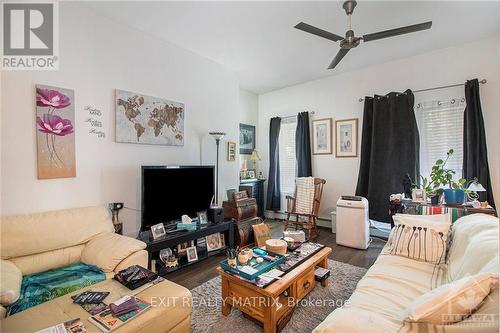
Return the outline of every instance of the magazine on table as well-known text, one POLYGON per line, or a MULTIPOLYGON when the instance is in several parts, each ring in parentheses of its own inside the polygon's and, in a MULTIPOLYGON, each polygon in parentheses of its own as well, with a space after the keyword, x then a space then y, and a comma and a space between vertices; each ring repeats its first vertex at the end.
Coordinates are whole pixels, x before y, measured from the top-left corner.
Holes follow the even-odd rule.
POLYGON ((122 315, 113 316, 112 310, 108 307, 103 311, 98 314, 91 316, 88 320, 95 325, 102 331, 106 333, 114 330, 128 322, 133 319, 137 317, 145 311, 151 308, 151 304, 135 296, 126 296, 114 302, 115 305, 119 305, 132 299, 136 302, 138 306, 138 310, 133 310, 122 315))
POLYGON ((76 318, 54 326, 35 332, 36 333, 86 333, 88 332, 81 321, 80 318, 76 318))

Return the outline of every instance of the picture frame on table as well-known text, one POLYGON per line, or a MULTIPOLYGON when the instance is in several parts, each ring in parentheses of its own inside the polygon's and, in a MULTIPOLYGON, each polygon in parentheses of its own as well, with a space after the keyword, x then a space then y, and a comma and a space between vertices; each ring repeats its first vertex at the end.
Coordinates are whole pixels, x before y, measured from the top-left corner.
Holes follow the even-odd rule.
POLYGON ((251 155, 253 151, 255 148, 256 139, 256 135, 255 126, 240 123, 239 128, 240 129, 239 136, 239 150, 240 154, 251 155))
POLYGON ((236 160, 236 143, 231 141, 228 141, 227 144, 227 161, 231 161, 231 162, 236 160))
POLYGON ((225 247, 226 245, 225 241, 225 237, 224 233, 220 233, 221 244, 221 248, 225 247))
POLYGON ((194 247, 194 240, 191 241, 183 243, 177 245, 177 250, 178 254, 185 254, 188 248, 190 247, 194 247))
POLYGON ((425 203, 427 202, 426 193, 424 189, 421 189, 415 188, 413 189, 412 190, 412 201, 416 203, 425 203))
POLYGON ((247 179, 256 179, 256 170, 254 169, 250 169, 246 171, 248 172, 247 173, 246 175, 247 179))
POLYGON ((217 250, 221 248, 222 247, 220 233, 216 233, 206 236, 206 242, 207 250, 208 252, 217 250))
POLYGON ((166 234, 166 232, 163 223, 161 223, 151 226, 151 230, 153 239, 155 240, 165 236, 166 234))
POLYGON ((207 211, 199 211, 201 212, 197 212, 197 215, 200 225, 204 225, 208 223, 207 211))
POLYGON ((193 262, 198 260, 198 256, 197 251, 195 246, 191 246, 193 247, 188 247, 186 250, 187 258, 188 262, 193 262))
POLYGON ((332 118, 326 118, 322 119, 313 120, 312 124, 313 128, 313 155, 321 155, 332 154, 333 150, 332 145, 332 118))
POLYGON ((336 134, 336 157, 342 158, 343 157, 358 157, 358 118, 351 118, 353 119, 335 120, 336 134))

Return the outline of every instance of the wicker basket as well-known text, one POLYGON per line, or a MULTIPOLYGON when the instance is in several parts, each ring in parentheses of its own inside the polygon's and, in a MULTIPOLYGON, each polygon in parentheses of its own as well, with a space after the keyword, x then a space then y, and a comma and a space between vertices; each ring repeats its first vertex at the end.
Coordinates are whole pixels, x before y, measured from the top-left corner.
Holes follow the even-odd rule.
POLYGON ((273 253, 280 255, 285 255, 287 250, 287 244, 284 240, 276 239, 268 239, 270 240, 266 240, 265 245, 266 243, 266 250, 273 253))

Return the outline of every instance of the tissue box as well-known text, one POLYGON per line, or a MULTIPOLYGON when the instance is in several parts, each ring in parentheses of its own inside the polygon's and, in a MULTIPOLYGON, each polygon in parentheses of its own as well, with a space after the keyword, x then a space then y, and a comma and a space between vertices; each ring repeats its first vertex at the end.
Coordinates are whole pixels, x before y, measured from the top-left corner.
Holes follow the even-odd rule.
POLYGON ((186 230, 193 231, 197 229, 197 224, 196 222, 188 223, 182 223, 178 222, 177 225, 177 230, 186 230))
POLYGON ((289 237, 295 240, 293 241, 295 242, 301 242, 299 243, 305 242, 305 235, 304 231, 300 230, 296 231, 284 231, 283 233, 283 237, 289 237))

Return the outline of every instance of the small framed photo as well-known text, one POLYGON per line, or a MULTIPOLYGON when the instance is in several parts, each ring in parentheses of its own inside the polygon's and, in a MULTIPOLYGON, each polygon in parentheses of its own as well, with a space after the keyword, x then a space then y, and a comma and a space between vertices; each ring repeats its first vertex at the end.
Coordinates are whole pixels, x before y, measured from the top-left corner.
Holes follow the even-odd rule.
POLYGON ((186 253, 187 249, 190 247, 194 247, 194 242, 192 239, 192 241, 179 244, 178 243, 177 249, 178 254, 182 254, 186 253))
POLYGON ((151 226, 152 235, 154 240, 155 240, 162 237, 166 235, 166 232, 163 223, 161 223, 151 226))
POLYGON ((191 246, 193 247, 188 247, 186 250, 188 263, 189 262, 197 261, 198 259, 197 251, 195 246, 191 246))
POLYGON ((231 141, 228 141, 227 144, 227 161, 235 161, 236 159, 236 143, 231 141))
POLYGON ((208 252, 220 249, 222 247, 220 233, 216 233, 214 234, 213 234, 206 236, 206 240, 207 250, 208 252))
POLYGON ((256 170, 252 169, 248 169, 250 170, 247 170, 247 178, 251 179, 255 179, 256 177, 256 170))
POLYGON ((424 189, 419 189, 416 188, 412 189, 412 201, 416 203, 426 203, 426 193, 424 189))
POLYGON ((202 211, 201 212, 197 212, 197 216, 200 223, 201 224, 203 225, 208 223, 207 211, 202 211))
POLYGON ((338 120, 335 122, 336 126, 336 157, 358 157, 358 118, 352 119, 338 120))
POLYGON ((240 179, 242 180, 247 178, 247 171, 245 170, 240 170, 240 179))
POLYGON ((317 119, 312 122, 313 130, 313 154, 315 155, 328 154, 332 154, 332 118, 326 118, 324 119, 317 119))
POLYGON ((225 247, 226 246, 225 241, 225 237, 224 233, 220 233, 221 245, 221 247, 225 247))

